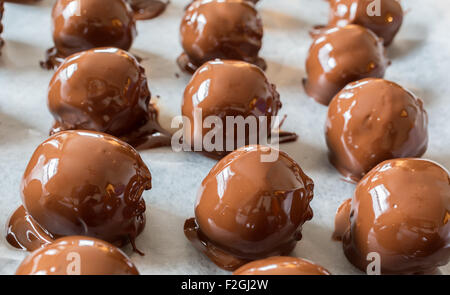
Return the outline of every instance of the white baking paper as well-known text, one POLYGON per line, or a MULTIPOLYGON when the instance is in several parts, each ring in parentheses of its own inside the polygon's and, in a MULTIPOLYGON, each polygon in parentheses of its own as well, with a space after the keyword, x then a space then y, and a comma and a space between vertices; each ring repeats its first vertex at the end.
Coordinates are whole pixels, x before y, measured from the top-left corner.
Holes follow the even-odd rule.
MULTIPOLYGON (((283 128, 300 134, 298 142, 282 145, 281 149, 291 155, 314 180, 316 188, 313 202, 314 218, 304 226, 304 236, 292 255, 309 259, 324 266, 334 274, 363 274, 346 261, 340 243, 331 241, 335 212, 342 201, 352 196, 354 185, 342 181, 340 176, 328 162, 324 134, 326 108, 307 97, 302 87, 302 78, 306 76, 304 64, 311 41, 307 31, 314 25, 327 22, 328 2, 313 0, 263 0, 257 5, 264 20, 265 33, 261 55, 268 63, 267 76, 277 85, 283 104, 282 114, 289 115, 283 128)), ((52 46, 50 27, 51 0, 44 0, 36 5, 5 4, 4 33, 5 44, 0 59, 0 223, 2 227, 0 241, 0 274, 13 274, 27 253, 11 248, 4 239, 6 218, 21 204, 19 189, 22 174, 35 147, 46 138, 53 119, 46 107, 46 91, 52 72, 40 69, 38 61, 43 59, 45 50, 52 46)), ((169 147, 141 152, 153 175, 153 189, 143 194, 148 205, 147 216, 148 223, 143 233, 137 240, 138 246, 147 254, 142 257, 125 248, 142 274, 227 274, 193 248, 183 234, 184 220, 192 216, 198 187, 215 162, 198 154, 188 153, 173 153, 169 147)), ((446 0, 409 0, 402 3, 408 11, 401 31, 388 51, 393 64, 387 69, 386 77, 410 89, 423 99, 430 118, 430 144, 425 156, 450 168, 450 71, 450 40, 448 30, 450 26, 450 3, 446 0)), ((153 96, 161 96, 158 101, 163 125, 169 126, 172 117, 179 115, 183 91, 190 77, 180 72, 175 61, 181 50, 178 28, 187 0, 173 0, 166 12, 157 19, 138 22, 138 36, 131 51, 143 58, 153 96)), ((450 275, 450 264, 440 270, 450 275)))

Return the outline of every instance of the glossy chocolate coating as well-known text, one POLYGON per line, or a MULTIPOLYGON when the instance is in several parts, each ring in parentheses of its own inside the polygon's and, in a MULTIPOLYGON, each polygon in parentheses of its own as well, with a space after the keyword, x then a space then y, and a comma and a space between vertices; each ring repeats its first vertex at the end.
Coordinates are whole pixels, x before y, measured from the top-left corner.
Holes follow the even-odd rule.
POLYGON ((164 12, 166 8, 169 3, 169 0, 126 0, 130 5, 134 13, 134 18, 137 20, 143 20, 155 18, 164 12))
POLYGON ((314 184, 312 180, 303 172, 298 164, 284 152, 280 152, 276 162, 261 162, 261 156, 267 156, 273 149, 266 147, 254 145, 244 147, 231 153, 216 164, 203 181, 198 193, 198 197, 195 208, 195 218, 186 221, 184 230, 187 237, 196 247, 210 258, 218 266, 228 270, 234 270, 250 261, 278 255, 287 255, 293 250, 296 244, 302 238, 301 232, 303 223, 311 219, 313 214, 309 204, 313 197, 314 184))
MULTIPOLYGON (((204 120, 209 116, 218 116, 222 122, 224 130, 224 146, 226 146, 227 140, 235 142, 235 149, 241 147, 236 145, 237 141, 237 132, 234 130, 229 131, 226 127, 226 116, 241 116, 245 118, 253 115, 258 122, 260 116, 267 116, 267 133, 270 137, 271 125, 271 116, 276 116, 282 105, 280 101, 280 97, 275 86, 269 82, 264 72, 257 66, 241 61, 229 61, 214 60, 206 63, 196 71, 185 90, 182 106, 182 114, 190 120, 190 130, 185 130, 185 133, 191 133, 190 140, 195 140, 197 134, 194 133, 195 128, 201 129, 203 137, 213 128, 202 128, 204 120), (202 120, 199 122, 194 121, 194 113, 196 108, 202 109, 202 120), (201 126, 196 126, 196 124, 201 124, 201 126)), ((213 157, 221 158, 230 152, 222 151, 213 151, 207 154, 213 157)), ((245 145, 249 144, 250 133, 246 131, 245 145)), ((192 145, 188 138, 186 138, 187 143, 192 145)))
POLYGON ((54 5, 52 13, 52 21, 53 39, 55 47, 48 50, 47 55, 47 60, 41 64, 43 67, 56 69, 65 58, 75 53, 94 48, 111 46, 127 50, 131 47, 133 41, 136 35, 135 21, 130 6, 123 0, 80 0, 76 1, 68 0, 57 0, 54 5))
POLYGON ((328 271, 322 267, 307 260, 299 258, 291 257, 286 257, 281 256, 277 257, 272 257, 256 261, 251 262, 241 267, 234 272, 233 275, 331 275, 328 271))
POLYGON ((186 11, 180 27, 181 41, 184 52, 178 59, 178 63, 182 70, 192 73, 199 67, 206 62, 218 58, 223 59, 240 60, 255 64, 265 69, 266 65, 264 61, 257 56, 262 45, 263 30, 262 21, 260 16, 252 3, 241 0, 226 0, 222 1, 214 0, 199 0, 191 4, 186 11))
POLYGON ((385 55, 385 50, 382 41, 374 33, 369 30, 357 25, 348 25, 344 27, 337 27, 326 30, 316 38, 310 48, 306 63, 307 79, 304 80, 304 86, 307 94, 321 104, 328 105, 333 97, 337 93, 346 85, 351 82, 370 77, 378 78, 382 78, 389 63, 385 55))
POLYGON ((348 84, 344 89, 337 94, 330 104, 328 111, 325 136, 329 150, 330 161, 346 178, 356 181, 360 179, 377 164, 387 159, 410 157, 420 157, 425 153, 428 142, 428 116, 423 107, 423 102, 413 94, 396 83, 381 79, 368 78, 348 84))
POLYGON ((10 217, 7 224, 7 230, 6 239, 10 245, 16 248, 28 251, 33 251, 41 247, 54 241, 55 240, 54 236, 45 229, 40 226, 26 210, 22 204, 10 217))
POLYGON ((155 147, 170 144, 170 136, 160 126, 157 121, 157 111, 150 102, 151 95, 147 84, 147 80, 144 69, 133 56, 123 50, 115 48, 97 48, 72 55, 58 68, 49 84, 48 97, 48 106, 50 111, 55 119, 55 123, 50 133, 53 134, 59 131, 77 129, 90 130, 107 133, 120 138, 137 148, 155 147))
POLYGON ((31 253, 21 264, 16 271, 16 275, 71 275, 75 274, 82 275, 139 275, 138 271, 133 263, 121 250, 106 242, 95 238, 80 236, 71 236, 69 237, 61 238, 50 244, 31 253))
MULTIPOLYGON (((151 174, 139 155, 131 146, 110 135, 88 131, 63 131, 52 136, 38 146, 31 158, 22 178, 21 187, 22 202, 32 221, 56 238, 64 236, 77 235, 96 237, 120 246, 131 241, 134 247, 134 239, 143 229, 145 225, 145 203, 142 197, 143 191, 151 189, 151 174)), ((21 239, 22 248, 32 249, 26 239, 21 239)), ((18 231, 14 236, 19 239, 28 235, 18 231)), ((27 222, 23 222, 17 229, 29 229, 27 222)), ((16 218, 12 218, 8 224, 17 224, 16 218)))
POLYGON ((355 24, 363 26, 369 29, 382 38, 385 46, 390 45, 401 26, 403 21, 403 10, 398 0, 380 0, 380 14, 378 15, 369 15, 368 10, 373 14, 374 10, 371 10, 372 6, 368 6, 375 1, 371 0, 329 0, 330 8, 329 27, 338 26, 344 26, 348 24, 355 24))
POLYGON ((346 229, 338 228, 335 237, 342 239, 345 254, 352 264, 365 272, 369 262, 366 258, 368 253, 376 252, 380 255, 381 269, 381 274, 414 274, 433 273, 437 267, 448 264, 450 257, 450 178, 446 169, 431 161, 411 158, 390 160, 380 163, 363 178, 357 186, 352 200, 347 202, 336 216, 336 224, 348 225, 346 229), (344 208, 350 204, 350 210, 344 208))

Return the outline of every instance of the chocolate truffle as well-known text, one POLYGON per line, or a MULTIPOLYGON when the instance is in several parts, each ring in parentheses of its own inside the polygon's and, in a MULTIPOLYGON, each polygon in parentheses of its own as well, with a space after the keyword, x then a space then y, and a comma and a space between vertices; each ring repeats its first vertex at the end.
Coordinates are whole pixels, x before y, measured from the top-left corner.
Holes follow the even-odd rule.
POLYGON ((341 174, 350 180, 357 181, 375 166, 382 161, 395 158, 412 157, 420 157, 425 153, 428 141, 428 116, 424 109, 422 100, 404 88, 395 83, 382 79, 369 78, 358 81, 349 84, 335 96, 329 106, 325 133, 329 152, 330 162, 338 169, 341 174))
POLYGON ((382 78, 389 63, 385 55, 385 50, 382 41, 371 31, 361 26, 355 25, 348 25, 344 27, 337 27, 326 30, 316 38, 310 48, 306 63, 306 70, 308 77, 304 81, 304 86, 307 94, 321 104, 328 105, 333 97, 346 85, 351 82, 370 77, 378 78, 382 78))
POLYGON ((133 263, 121 250, 106 242, 95 238, 79 236, 71 236, 58 239, 50 244, 31 253, 21 264, 16 271, 16 275, 139 275, 138 271, 133 263))
POLYGON ((158 16, 164 12, 166 8, 169 3, 169 0, 126 0, 130 5, 134 13, 134 18, 138 20, 152 19, 158 16))
POLYGON ((234 272, 233 275, 331 275, 328 271, 322 267, 304 259, 292 257, 271 257, 269 258, 251 262, 241 267, 234 272))
POLYGON ((312 180, 305 174, 297 163, 285 153, 265 146, 255 145, 244 147, 233 152, 217 163, 203 181, 198 193, 198 197, 195 208, 195 217, 186 221, 184 228, 187 237, 197 249, 204 253, 216 264, 220 267, 229 270, 234 270, 251 261, 279 255, 286 255, 291 252, 302 237, 301 230, 304 223, 312 218, 313 212, 309 204, 313 197, 314 184, 312 180), (275 153, 276 157, 274 161, 269 162, 265 157, 275 153))
POLYGON ((357 186, 352 200, 346 201, 339 211, 336 217, 336 229, 335 238, 342 239, 344 252, 349 261, 364 272, 371 261, 366 259, 368 254, 374 252, 379 253, 380 270, 382 274, 423 274, 434 273, 437 267, 445 265, 449 262, 450 254, 450 179, 448 171, 432 161, 412 158, 404 158, 385 161, 379 164, 364 177, 357 186))
POLYGON ((262 44, 263 30, 262 21, 260 16, 252 3, 242 0, 199 0, 191 4, 186 11, 180 27, 181 41, 184 52, 178 59, 178 63, 182 70, 192 73, 199 67, 206 62, 217 58, 224 59, 240 60, 255 64, 265 69, 266 65, 263 59, 259 58, 258 54, 262 44))
POLYGON ((51 134, 64 130, 79 129, 97 131, 107 133, 118 137, 139 149, 156 147, 170 144, 170 135, 160 127, 157 121, 157 111, 150 101, 151 95, 147 84, 147 80, 144 69, 133 56, 123 50, 115 48, 97 48, 72 55, 64 61, 55 73, 49 85, 48 96, 48 106, 50 111, 55 119, 51 134))
POLYGON ((76 1, 68 0, 57 0, 54 5, 52 13, 52 19, 53 39, 55 46, 47 51, 47 57, 46 61, 40 64, 45 68, 52 69, 56 69, 65 58, 75 53, 98 47, 115 47, 127 50, 131 47, 133 41, 136 35, 135 21, 133 17, 133 13, 127 3, 123 0, 80 0, 76 1))
POLYGON ((129 242, 134 246, 134 241, 145 225, 145 203, 142 195, 143 191, 151 189, 151 174, 139 155, 131 146, 110 135, 89 131, 63 131, 52 136, 37 147, 24 173, 21 184, 21 195, 25 210, 19 208, 9 221, 7 240, 14 246, 29 250, 33 250, 52 239, 72 235, 81 235, 95 237, 121 246, 129 242), (38 224, 39 230, 35 229, 38 224))
POLYGON ((401 26, 403 21, 403 11, 400 3, 396 0, 380 0, 378 5, 372 0, 329 0, 330 8, 329 27, 338 26, 344 26, 348 24, 355 24, 363 26, 371 30, 381 38, 382 38, 385 46, 390 45, 401 26))
MULTIPOLYGON (((189 120, 190 124, 184 126, 185 142, 192 147, 195 142, 200 142, 202 152, 212 157, 221 158, 230 152, 245 145, 258 143, 266 139, 259 138, 259 128, 266 128, 266 137, 271 135, 272 116, 276 116, 281 106, 280 98, 275 86, 269 82, 264 72, 257 66, 242 61, 217 60, 206 63, 198 69, 185 89, 182 107, 182 114, 189 120), (215 125, 209 128, 205 127, 206 119, 211 116, 215 116, 219 119, 222 126, 218 137, 223 134, 222 144, 217 148, 207 146, 202 139, 210 132, 219 132, 215 125), (237 126, 227 129, 227 120, 239 116, 245 119, 254 117, 255 128, 243 130, 236 130, 237 126), (201 110, 197 120, 195 114, 201 110), (253 138, 256 142, 250 142, 249 138, 253 138)), ((294 140, 298 137, 294 134, 282 133, 281 138, 286 141, 294 140)))

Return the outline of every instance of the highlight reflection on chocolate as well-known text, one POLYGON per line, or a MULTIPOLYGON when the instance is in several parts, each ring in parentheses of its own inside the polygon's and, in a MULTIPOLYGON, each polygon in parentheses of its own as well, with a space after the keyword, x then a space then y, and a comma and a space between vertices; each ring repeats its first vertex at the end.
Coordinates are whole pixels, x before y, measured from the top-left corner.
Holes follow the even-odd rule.
POLYGON ((376 252, 380 255, 381 274, 424 274, 434 273, 437 267, 445 265, 449 262, 450 256, 450 189, 450 176, 446 169, 431 161, 411 158, 390 160, 380 163, 363 178, 357 186, 353 198, 345 202, 336 215, 336 231, 334 237, 343 241, 344 252, 349 261, 364 272, 370 262, 366 258, 369 253, 376 252))
POLYGON ((377 164, 387 159, 409 157, 420 157, 426 152, 428 141, 428 116, 423 107, 423 102, 413 94, 396 83, 381 79, 368 78, 358 81, 349 84, 335 96, 329 106, 325 133, 328 147, 330 161, 346 178, 356 181, 360 179, 377 164))
POLYGON ((328 271, 322 267, 304 259, 292 257, 271 257, 264 259, 260 260, 251 262, 241 267, 234 272, 233 275, 331 275, 328 271))
POLYGON ((63 61, 67 57, 73 54, 86 50, 99 47, 116 47, 127 51, 131 46, 136 34, 135 22, 132 11, 127 3, 123 0, 80 0, 76 1, 68 0, 57 0, 53 6, 52 17, 52 28, 53 39, 55 46, 47 51, 47 56, 45 61, 41 62, 41 66, 47 69, 56 69, 63 61))
POLYGON ((369 30, 357 25, 348 25, 344 27, 337 27, 326 30, 316 38, 310 48, 306 63, 307 79, 304 80, 304 87, 307 94, 321 104, 328 105, 333 97, 338 92, 346 85, 351 82, 370 77, 379 78, 383 78, 386 68, 390 63, 385 54, 385 50, 382 41, 374 33, 369 30))
POLYGON ((381 0, 378 7, 374 6, 374 1, 368 0, 329 0, 330 6, 330 14, 328 27, 340 26, 344 26, 348 24, 355 24, 363 26, 369 29, 383 39, 385 47, 386 46, 390 45, 401 27, 403 20, 403 11, 400 3, 396 0, 381 0), (379 11, 375 10, 379 8, 379 11))
POLYGON ((222 1, 214 0, 199 0, 189 5, 186 11, 180 27, 181 41, 184 52, 178 59, 178 64, 182 70, 192 73, 199 67, 206 62, 218 58, 223 59, 240 60, 255 64, 264 69, 267 67, 265 61, 258 56, 259 51, 262 45, 263 29, 261 18, 253 4, 244 0, 226 0, 222 1))
POLYGON ((33 252, 21 263, 16 272, 16 275, 139 275, 139 272, 131 260, 121 250, 106 242, 95 238, 79 236, 71 236, 59 239, 48 245, 33 252))
POLYGON ((49 85, 48 98, 48 107, 56 121, 51 130, 51 134, 64 130, 82 129, 103 132, 116 136, 138 149, 142 149, 170 145, 171 136, 168 132, 162 129, 157 120, 158 112, 150 101, 151 95, 147 84, 147 80, 144 69, 133 56, 122 50, 115 48, 97 48, 72 55, 66 59, 55 73, 49 85))
POLYGON ((169 0, 126 0, 130 5, 134 13, 134 18, 137 20, 143 20, 155 18, 164 12, 166 8, 169 3, 169 0))
POLYGON ((130 241, 137 252, 134 241, 145 225, 145 203, 142 197, 143 191, 151 189, 151 174, 139 155, 131 146, 110 135, 89 131, 63 131, 52 136, 37 147, 28 164, 21 182, 21 193, 23 205, 11 217, 8 223, 7 239, 13 246, 31 251, 62 236, 81 235, 95 237, 122 246, 130 241))
MULTIPOLYGON (((203 153, 213 158, 222 158, 232 150, 225 148, 231 144, 236 149, 245 145, 258 143, 266 139, 259 138, 259 128, 266 128, 266 135, 271 136, 272 122, 271 116, 276 116, 281 106, 280 98, 275 86, 269 82, 264 72, 257 66, 242 61, 217 60, 206 63, 198 69, 185 89, 182 107, 182 113, 190 122, 190 126, 184 125, 186 134, 191 135, 184 138, 188 145, 193 146, 195 141, 203 143, 202 149, 203 153), (223 149, 219 150, 206 146, 202 139, 210 132, 218 131, 216 125, 205 128, 205 122, 209 116, 217 116, 221 121, 223 137, 222 143, 223 149), (237 127, 227 129, 227 117, 234 118, 238 116, 250 119, 254 118, 256 128, 248 128, 240 135, 237 127), (197 121, 195 112, 201 110, 201 116, 197 121), (260 117, 267 121, 266 127, 260 123, 260 117), (250 138, 257 140, 257 142, 250 142, 250 138)), ((282 131, 280 135, 280 141, 284 142, 296 140, 298 135, 282 131)))
POLYGON ((187 220, 184 227, 185 235, 197 249, 205 254, 219 267, 229 270, 234 270, 251 261, 273 256, 289 254, 302 237, 301 232, 303 224, 314 216, 309 204, 313 197, 314 184, 295 161, 283 152, 279 152, 279 156, 275 162, 262 162, 262 157, 267 156, 276 150, 268 147, 254 145, 242 148, 230 154, 217 163, 203 181, 198 193, 198 197, 195 208, 195 217, 187 220))

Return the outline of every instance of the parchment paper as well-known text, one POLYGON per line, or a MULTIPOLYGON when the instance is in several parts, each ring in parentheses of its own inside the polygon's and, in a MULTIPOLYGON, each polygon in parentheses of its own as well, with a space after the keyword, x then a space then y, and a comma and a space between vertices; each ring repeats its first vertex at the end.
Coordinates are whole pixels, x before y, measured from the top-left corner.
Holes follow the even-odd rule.
MULTIPOLYGON (((327 22, 328 8, 326 1, 308 0, 262 0, 258 6, 264 22, 265 32, 261 55, 268 63, 267 76, 278 87, 284 105, 280 115, 288 114, 284 129, 298 133, 300 139, 294 143, 282 145, 281 149, 291 155, 314 180, 316 187, 313 203, 314 218, 304 226, 303 237, 293 254, 319 263, 335 274, 361 274, 344 257, 341 244, 331 241, 335 212, 341 202, 352 196, 354 185, 344 182, 327 160, 327 151, 323 133, 327 109, 306 96, 300 83, 305 74, 304 64, 311 41, 307 31, 314 25, 327 22)), ((36 5, 5 4, 4 31, 3 36, 6 42, 0 61, 0 224, 2 228, 0 242, 0 274, 12 274, 27 253, 12 248, 5 242, 5 224, 9 215, 20 205, 19 186, 22 174, 33 151, 47 136, 52 120, 46 105, 46 91, 53 72, 42 70, 38 65, 46 49, 52 46, 50 27, 51 0, 45 0, 36 5)), ((188 153, 173 153, 170 148, 161 148, 140 153, 153 174, 153 189, 145 193, 148 224, 136 243, 147 254, 142 257, 125 248, 142 274, 226 274, 194 249, 184 236, 182 228, 185 220, 192 216, 198 186, 216 162, 198 154, 188 153)), ((393 64, 387 69, 386 77, 410 89, 423 99, 430 118, 430 144, 425 157, 436 161, 450 169, 450 103, 449 71, 450 49, 450 5, 447 0, 409 0, 402 3, 408 11, 401 31, 388 51, 393 64)), ((173 0, 166 12, 157 19, 138 22, 138 36, 131 51, 143 58, 153 96, 160 95, 159 104, 162 125, 169 126, 172 117, 180 114, 182 94, 190 76, 180 73, 175 61, 181 51, 178 28, 187 0, 173 0)), ((440 270, 450 275, 450 264, 440 270)))

